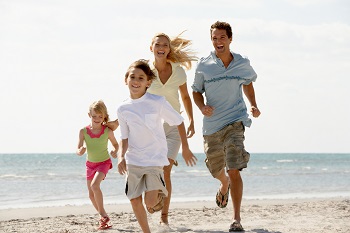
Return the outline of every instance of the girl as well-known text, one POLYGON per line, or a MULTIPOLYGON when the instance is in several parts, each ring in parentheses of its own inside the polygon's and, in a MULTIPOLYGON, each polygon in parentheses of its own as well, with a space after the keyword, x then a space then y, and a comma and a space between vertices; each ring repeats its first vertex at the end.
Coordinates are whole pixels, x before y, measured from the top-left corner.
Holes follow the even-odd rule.
MULTIPOLYGON (((130 97, 121 104, 117 111, 122 140, 120 154, 118 154, 118 170, 120 174, 127 174, 125 192, 131 203, 133 210, 143 232, 150 232, 146 211, 143 205, 142 195, 144 191, 144 202, 149 213, 153 213, 162 209, 163 205, 163 199, 168 193, 164 182, 163 167, 169 165, 167 157, 167 145, 164 130, 162 124, 163 120, 170 125, 177 125, 180 135, 186 135, 183 119, 162 96, 154 95, 146 92, 152 81, 155 76, 145 60, 139 60, 130 65, 125 76, 125 82, 129 89, 130 97)), ((184 158, 187 164, 194 165, 196 160, 186 143, 184 158)))
MULTIPOLYGON (((191 41, 180 37, 182 33, 171 40, 165 33, 158 33, 153 37, 150 49, 154 56, 154 60, 152 68, 156 76, 148 90, 150 93, 164 96, 174 109, 179 113, 181 107, 179 97, 179 93, 180 91, 182 101, 189 120, 189 125, 187 131, 187 137, 190 138, 195 133, 192 106, 191 100, 187 88, 186 74, 183 68, 190 69, 191 67, 191 61, 195 61, 198 59, 187 48, 191 43, 191 41)), ((168 214, 172 190, 171 177, 171 172, 173 164, 177 165, 176 159, 182 142, 182 148, 187 147, 187 140, 186 135, 180 136, 177 127, 168 125, 166 122, 163 126, 166 134, 168 149, 167 156, 170 164, 164 167, 164 174, 166 186, 169 195, 164 199, 164 206, 162 210, 160 223, 168 224, 168 214)))
POLYGON ((98 229, 107 229, 111 227, 108 223, 110 220, 104 208, 103 201, 103 195, 99 185, 105 178, 108 172, 108 170, 112 168, 112 163, 108 151, 108 139, 110 140, 114 148, 110 153, 114 159, 117 157, 118 145, 112 130, 109 130, 104 124, 110 119, 105 104, 100 100, 90 105, 88 116, 91 118, 91 124, 81 129, 79 133, 79 138, 78 147, 76 154, 80 156, 84 154, 87 149, 86 173, 87 181, 87 185, 89 193, 89 197, 93 205, 100 215, 100 225, 98 229), (83 146, 85 141, 86 147, 83 146))

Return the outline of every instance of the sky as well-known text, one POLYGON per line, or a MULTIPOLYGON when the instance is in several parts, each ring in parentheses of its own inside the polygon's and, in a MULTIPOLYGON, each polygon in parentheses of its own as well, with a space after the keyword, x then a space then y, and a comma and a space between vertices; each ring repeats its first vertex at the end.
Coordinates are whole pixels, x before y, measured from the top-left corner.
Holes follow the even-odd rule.
MULTIPOLYGON (((124 83, 124 75, 129 65, 136 60, 153 58, 149 48, 153 34, 163 32, 172 37, 184 31, 183 37, 192 40, 192 50, 196 51, 198 57, 206 56, 213 50, 209 31, 211 24, 218 20, 230 23, 233 31, 232 51, 248 57, 259 78, 254 84, 258 107, 262 113, 259 118, 254 118, 252 126, 246 129, 245 144, 247 151, 254 153, 350 153, 349 71, 350 61, 350 2, 346 0, 214 0, 179 0, 175 1, 155 0, 120 1, 114 0, 95 1, 91 0, 0 0, 0 121, 0 153, 76 153, 79 129, 89 124, 88 107, 93 101, 101 99, 106 103, 111 119, 115 119, 118 104, 128 97, 128 90, 124 83)), ((188 141, 193 152, 202 153, 202 115, 193 103, 196 134, 188 141)), ((190 96, 196 62, 192 69, 187 71, 187 82, 190 96)), ((119 138, 120 134, 117 129, 114 134, 119 138)))

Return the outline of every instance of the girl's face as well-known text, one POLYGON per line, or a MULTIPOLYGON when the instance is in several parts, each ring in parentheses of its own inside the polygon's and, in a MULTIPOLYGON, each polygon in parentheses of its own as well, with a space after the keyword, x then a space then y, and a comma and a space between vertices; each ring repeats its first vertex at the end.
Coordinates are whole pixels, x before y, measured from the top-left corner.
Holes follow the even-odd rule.
POLYGON ((164 36, 159 36, 154 39, 152 44, 150 48, 150 49, 153 53, 156 59, 157 58, 166 58, 167 56, 170 52, 170 44, 168 39, 164 36))
POLYGON ((149 81, 147 76, 142 69, 134 67, 130 68, 128 76, 125 81, 128 86, 130 93, 130 97, 133 99, 137 99, 141 97, 145 94, 147 89, 151 84, 151 80, 150 79, 149 81))
POLYGON ((91 123, 93 126, 97 126, 102 124, 104 120, 104 115, 102 113, 98 113, 96 112, 92 109, 89 114, 89 116, 91 119, 91 123))

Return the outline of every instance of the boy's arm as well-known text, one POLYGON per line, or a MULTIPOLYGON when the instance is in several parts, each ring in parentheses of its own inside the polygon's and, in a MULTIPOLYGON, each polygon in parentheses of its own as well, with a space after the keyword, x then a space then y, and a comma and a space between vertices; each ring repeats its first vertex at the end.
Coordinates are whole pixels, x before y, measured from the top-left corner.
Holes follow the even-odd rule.
POLYGON ((115 149, 110 152, 110 153, 113 158, 117 158, 117 154, 119 147, 119 145, 116 139, 112 130, 108 130, 108 137, 114 148, 115 149))
POLYGON ((185 127, 183 121, 181 124, 176 127, 178 127, 178 131, 181 139, 182 147, 182 155, 185 161, 187 166, 192 166, 196 164, 197 158, 194 156, 189 147, 186 135, 186 132, 185 127))
POLYGON ((84 133, 82 128, 79 133, 79 137, 78 146, 76 152, 76 154, 80 156, 84 154, 86 150, 86 147, 82 146, 84 145, 84 133))
POLYGON ((243 85, 243 91, 249 102, 251 106, 251 107, 250 111, 253 117, 259 117, 259 116, 261 113, 257 106, 255 97, 255 93, 252 81, 251 83, 247 85, 243 85))
POLYGON ((116 120, 107 122, 105 125, 110 129, 113 131, 114 131, 118 128, 119 124, 119 122, 117 118, 116 120))
POLYGON ((121 175, 125 174, 127 170, 126 167, 125 154, 127 150, 128 146, 128 139, 122 139, 120 147, 120 153, 118 155, 118 171, 121 175))

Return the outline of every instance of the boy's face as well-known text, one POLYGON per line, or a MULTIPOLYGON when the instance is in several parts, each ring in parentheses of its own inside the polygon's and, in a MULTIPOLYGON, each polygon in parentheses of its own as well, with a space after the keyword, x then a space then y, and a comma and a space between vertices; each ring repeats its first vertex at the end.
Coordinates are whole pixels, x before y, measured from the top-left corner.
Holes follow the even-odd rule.
POLYGON ((129 70, 129 74, 125 81, 128 86, 130 93, 130 97, 133 99, 137 99, 141 97, 145 94, 147 89, 151 84, 151 80, 150 79, 149 81, 147 76, 142 69, 136 68, 132 68, 129 70))
POLYGON ((230 38, 228 37, 225 29, 218 29, 214 28, 211 34, 211 40, 213 45, 216 52, 216 54, 220 54, 230 52, 230 43, 232 42, 232 38, 230 38))

